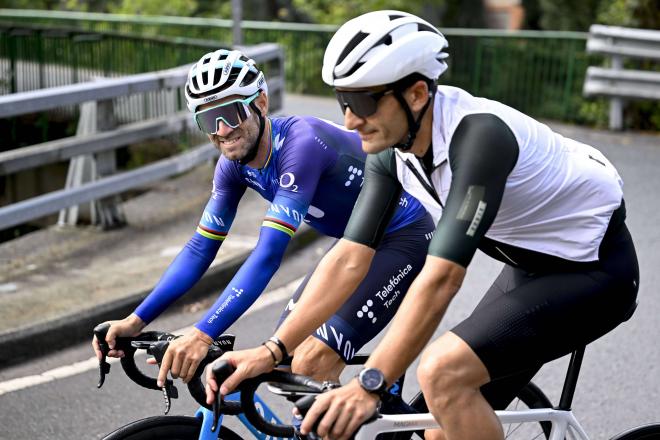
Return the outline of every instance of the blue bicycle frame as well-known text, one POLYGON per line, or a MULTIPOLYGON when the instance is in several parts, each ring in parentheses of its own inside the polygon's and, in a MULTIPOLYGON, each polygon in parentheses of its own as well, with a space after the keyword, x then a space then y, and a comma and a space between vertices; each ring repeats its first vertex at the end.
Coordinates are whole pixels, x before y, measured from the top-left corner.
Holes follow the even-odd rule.
MULTIPOLYGON (((194 416, 202 420, 202 426, 200 433, 199 440, 217 440, 218 436, 218 431, 212 433, 211 428, 213 424, 213 412, 201 406, 194 416)), ((261 398, 255 394, 255 406, 265 419, 274 422, 281 423, 280 419, 275 415, 261 398)), ((253 434, 255 439, 264 440, 286 440, 283 438, 270 436, 262 433, 252 426, 243 414, 239 414, 238 417, 242 424, 253 434)), ((225 401, 240 401, 240 391, 226 396, 225 401)), ((223 415, 221 414, 218 423, 218 427, 222 425, 223 415)))

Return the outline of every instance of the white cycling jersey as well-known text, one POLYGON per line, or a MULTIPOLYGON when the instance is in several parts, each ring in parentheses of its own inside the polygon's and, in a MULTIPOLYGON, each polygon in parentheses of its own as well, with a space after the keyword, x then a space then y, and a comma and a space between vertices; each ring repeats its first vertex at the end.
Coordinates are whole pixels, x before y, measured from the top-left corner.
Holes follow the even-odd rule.
POLYGON ((434 199, 404 162, 407 158, 425 178, 420 162, 413 154, 396 151, 397 176, 404 189, 420 201, 437 222, 442 214, 452 180, 452 172, 448 152, 450 143, 458 125, 466 115, 486 113, 493 114, 505 122, 516 138, 519 149, 518 159, 507 179, 503 196, 496 218, 486 233, 486 237, 507 244, 575 261, 594 261, 598 259, 598 249, 614 210, 621 205, 623 182, 614 166, 597 149, 555 133, 547 126, 512 108, 498 102, 473 96, 461 89, 447 86, 438 86, 433 111, 433 160, 434 170, 431 175, 431 183, 442 202, 442 206, 434 199))

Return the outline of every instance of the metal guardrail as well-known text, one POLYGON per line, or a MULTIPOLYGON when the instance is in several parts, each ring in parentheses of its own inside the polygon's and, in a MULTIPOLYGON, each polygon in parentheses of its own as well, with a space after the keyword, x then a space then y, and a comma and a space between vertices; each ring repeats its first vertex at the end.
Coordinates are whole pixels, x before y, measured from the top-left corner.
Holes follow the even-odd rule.
POLYGON ((186 111, 173 115, 142 122, 122 125, 113 131, 100 133, 84 136, 76 136, 12 150, 0 153, 0 175, 5 175, 32 168, 71 159, 77 156, 105 151, 146 140, 181 132, 188 128, 195 128, 190 113, 186 111))
POLYGON ((0 96, 0 118, 6 118, 23 114, 49 110, 63 106, 82 103, 88 101, 96 101, 152 91, 165 88, 169 89, 179 87, 185 84, 188 66, 159 72, 154 72, 117 78, 106 78, 91 82, 81 83, 59 87, 49 88, 0 96))
MULTIPOLYGON (((100 199, 183 172, 217 155, 212 145, 201 145, 190 151, 128 172, 114 174, 114 156, 106 156, 117 148, 135 142, 181 132, 194 125, 189 112, 181 112, 160 118, 114 127, 110 125, 101 128, 109 131, 91 134, 81 129, 80 136, 76 136, 0 153, 0 175, 7 174, 54 162, 71 159, 70 175, 75 160, 91 154, 96 163, 92 168, 96 170, 105 170, 93 181, 36 197, 0 208, 0 229, 11 227, 79 204, 100 199), (101 157, 106 162, 97 162, 101 157)), ((65 105, 98 102, 101 114, 97 117, 102 125, 112 118, 114 99, 156 90, 177 89, 185 83, 188 65, 170 70, 101 80, 9 95, 0 97, 0 118, 47 110, 65 105)), ((274 44, 263 44, 258 46, 242 48, 244 53, 258 62, 277 62, 279 74, 268 79, 271 111, 278 110, 281 106, 284 82, 283 77, 283 53, 280 47, 274 44)), ((108 209, 111 213, 101 213, 97 216, 102 222, 116 218, 116 202, 104 207, 100 209, 108 209)))
POLYGON ((612 56, 630 57, 652 59, 656 60, 660 59, 660 31, 628 28, 616 26, 596 25, 590 27, 589 37, 587 43, 587 51, 612 56))
POLYGON ((4 229, 38 218, 55 213, 65 208, 113 195, 187 171, 200 164, 216 157, 218 153, 212 145, 205 144, 195 147, 190 151, 134 170, 107 177, 76 187, 53 192, 0 208, 0 229, 4 229))
MULTIPOLYGON (((579 32, 527 31, 516 32, 478 29, 441 29, 449 41, 449 69, 440 80, 444 84, 458 86, 474 94, 501 101, 533 116, 579 122, 580 108, 583 102, 581 90, 585 71, 589 63, 589 58, 584 50, 587 34, 579 32)), ((77 28, 81 32, 110 32, 144 36, 150 38, 155 35, 182 38, 182 42, 189 38, 202 38, 228 42, 232 40, 232 21, 228 20, 185 17, 133 16, 91 13, 12 10, 0 9, 0 19, 11 20, 17 24, 28 22, 36 26, 65 26, 77 28)), ((273 22, 242 21, 243 39, 247 45, 265 41, 278 42, 286 51, 286 89, 296 93, 330 95, 332 91, 321 81, 321 69, 324 50, 338 26, 273 22)))
POLYGON ((624 60, 632 58, 644 60, 660 61, 660 31, 636 29, 615 26, 591 25, 587 48, 587 52, 602 54, 610 57, 610 68, 605 68, 592 66, 587 69, 583 90, 584 96, 604 96, 610 98, 610 106, 609 123, 610 129, 619 130, 623 128, 623 110, 626 100, 660 100, 660 71, 650 71, 630 69, 624 69, 624 60))

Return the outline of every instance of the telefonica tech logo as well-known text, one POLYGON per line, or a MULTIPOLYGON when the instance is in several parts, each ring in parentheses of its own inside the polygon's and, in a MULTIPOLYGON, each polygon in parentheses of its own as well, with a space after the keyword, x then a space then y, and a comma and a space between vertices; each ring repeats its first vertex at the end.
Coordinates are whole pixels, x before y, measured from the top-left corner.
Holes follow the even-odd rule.
POLYGON ((369 299, 356 314, 358 318, 362 318, 366 315, 371 321, 373 323, 377 322, 377 317, 375 317, 373 311, 370 310, 374 303, 371 299, 369 299))
MULTIPOLYGON (((347 187, 351 185, 356 177, 357 176, 358 177, 362 176, 363 172, 362 170, 358 168, 351 165, 348 169, 349 175, 348 179, 345 183, 346 188, 347 187)), ((362 183, 360 183, 360 186, 362 186, 362 183)))

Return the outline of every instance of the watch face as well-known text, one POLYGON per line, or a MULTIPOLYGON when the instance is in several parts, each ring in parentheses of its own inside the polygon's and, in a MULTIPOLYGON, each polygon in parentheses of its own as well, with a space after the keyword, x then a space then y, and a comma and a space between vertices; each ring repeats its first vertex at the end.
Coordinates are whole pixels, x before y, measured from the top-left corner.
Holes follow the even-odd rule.
POLYGON ((368 391, 378 391, 382 386, 384 381, 384 377, 380 371, 376 369, 371 368, 363 370, 360 374, 360 381, 363 387, 368 391))

